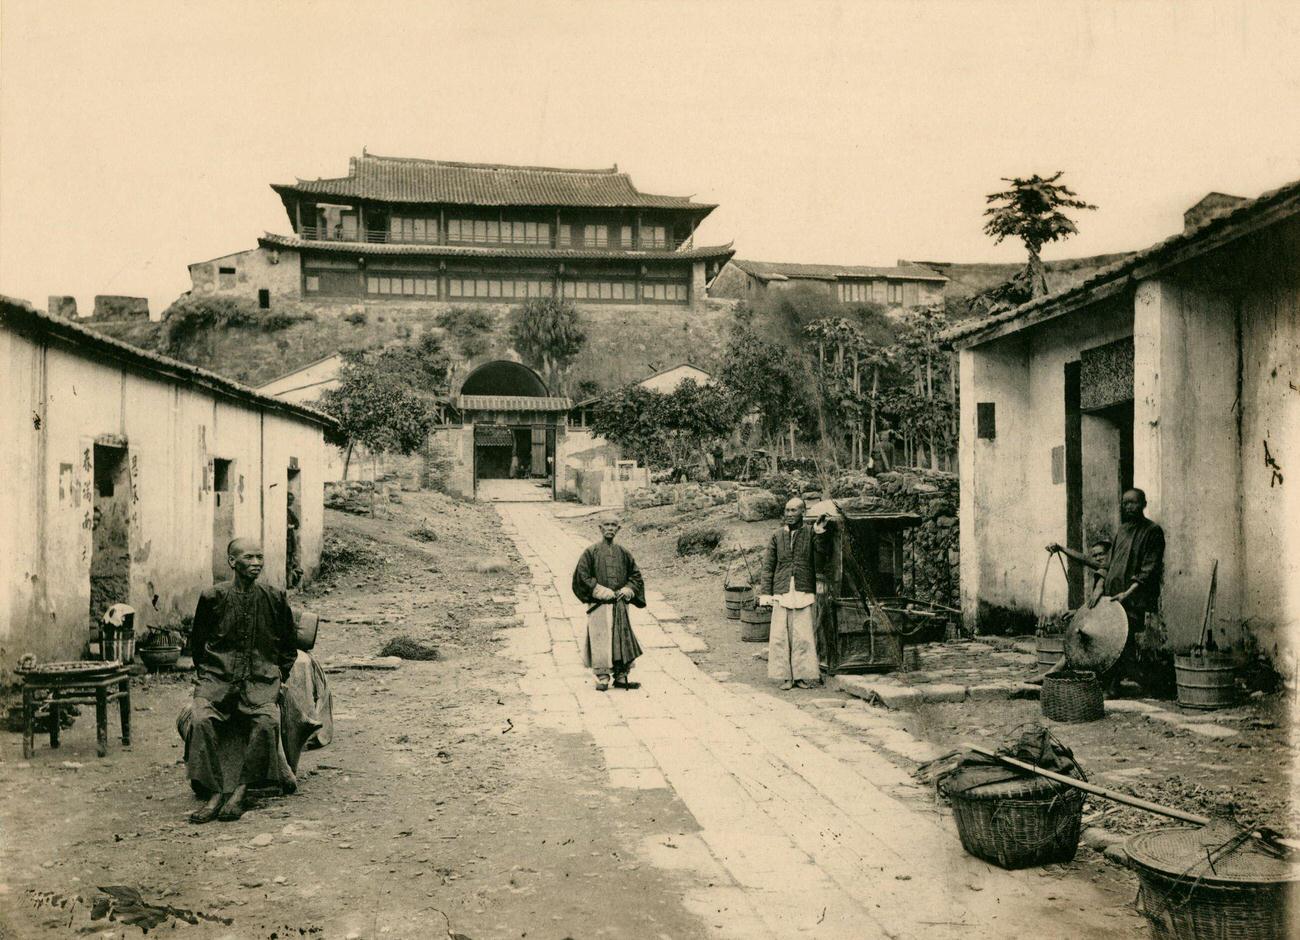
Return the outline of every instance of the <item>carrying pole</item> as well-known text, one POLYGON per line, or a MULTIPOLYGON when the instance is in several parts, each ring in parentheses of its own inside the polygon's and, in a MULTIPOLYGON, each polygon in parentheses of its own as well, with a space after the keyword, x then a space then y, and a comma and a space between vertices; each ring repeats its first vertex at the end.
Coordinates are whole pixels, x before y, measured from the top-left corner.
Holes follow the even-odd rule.
MULTIPOLYGON (((1045 769, 975 744, 963 744, 965 749, 994 759, 1002 763, 1104 798, 1156 814, 1202 826, 1208 825, 1213 821, 1208 817, 1194 814, 1158 804, 1045 769)), ((1249 835, 1270 845, 1283 847, 1292 851, 1300 850, 1300 841, 1276 837, 1275 833, 1254 830, 1249 835)))

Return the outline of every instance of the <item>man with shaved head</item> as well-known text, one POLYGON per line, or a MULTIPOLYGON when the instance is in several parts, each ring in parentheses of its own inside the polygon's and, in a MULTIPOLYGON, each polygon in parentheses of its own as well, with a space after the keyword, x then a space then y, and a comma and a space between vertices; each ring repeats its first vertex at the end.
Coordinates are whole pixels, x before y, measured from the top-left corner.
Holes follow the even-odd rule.
POLYGON ((248 787, 276 785, 291 791, 297 783, 284 758, 280 739, 282 686, 296 660, 295 627, 285 591, 257 580, 263 569, 262 547, 256 540, 239 538, 230 541, 226 553, 235 578, 204 591, 198 600, 190 639, 196 674, 191 727, 186 743, 186 763, 192 786, 208 803, 190 815, 191 822, 232 821, 243 815, 248 787))
POLYGON ((643 609, 646 605, 644 581, 631 553, 614 541, 621 524, 616 515, 606 513, 598 520, 602 539, 586 549, 580 557, 573 574, 572 589, 579 600, 588 605, 587 635, 583 650, 584 664, 596 674, 598 691, 607 691, 612 672, 615 688, 634 689, 640 685, 628 679, 632 663, 643 652, 632 630, 628 613, 628 603, 643 609))
POLYGON ((773 607, 768 648, 768 678, 779 680, 781 689, 809 688, 821 684, 820 667, 814 628, 814 605, 816 598, 816 573, 828 547, 824 538, 828 521, 824 515, 811 527, 804 523, 805 505, 803 499, 795 496, 786 503, 783 516, 784 524, 772 537, 767 547, 760 582, 758 604, 773 607))

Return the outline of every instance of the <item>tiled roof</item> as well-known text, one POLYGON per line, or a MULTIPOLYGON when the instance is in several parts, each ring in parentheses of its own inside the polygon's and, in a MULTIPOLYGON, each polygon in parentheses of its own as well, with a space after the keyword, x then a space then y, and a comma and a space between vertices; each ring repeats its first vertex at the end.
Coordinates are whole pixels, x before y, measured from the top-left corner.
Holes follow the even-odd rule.
POLYGON ((572 401, 566 397, 516 396, 504 395, 460 395, 455 402, 455 406, 464 411, 474 410, 479 411, 522 411, 549 412, 568 411, 572 406, 572 401))
POLYGON ((581 260, 637 260, 666 261, 728 259, 734 253, 730 244, 668 251, 596 250, 561 248, 537 248, 522 246, 494 247, 377 243, 305 240, 292 236, 267 233, 257 241, 264 247, 374 256, 378 255, 395 256, 581 260))
POLYGON ((647 194, 637 190, 627 174, 616 168, 586 170, 454 162, 364 154, 350 159, 348 176, 339 178, 307 180, 272 187, 278 192, 293 191, 313 195, 372 199, 380 201, 493 206, 558 206, 692 209, 706 214, 716 206, 694 202, 688 197, 647 194))
POLYGON ((825 280, 835 280, 841 278, 877 278, 934 281, 941 282, 948 280, 943 275, 917 264, 909 264, 886 267, 847 265, 780 263, 734 259, 734 264, 751 275, 762 280, 806 279, 825 280))
POLYGON ((56 339, 99 361, 114 361, 137 368, 159 378, 197 386, 212 393, 243 401, 254 406, 272 409, 335 431, 338 425, 334 418, 316 409, 280 400, 205 369, 142 349, 64 319, 37 310, 26 302, 0 295, 0 324, 21 332, 37 334, 56 339))
POLYGON ((1208 250, 1247 232, 1251 222, 1272 210, 1285 215, 1300 214, 1300 179, 1239 205, 1226 208, 1197 225, 1127 257, 1123 260, 1100 270, 1090 277, 1070 287, 1036 299, 1020 306, 985 317, 965 321, 950 328, 939 335, 942 342, 953 344, 971 340, 986 331, 1029 317, 1034 313, 1056 305, 1066 305, 1107 284, 1130 277, 1140 268, 1166 260, 1175 251, 1208 250))

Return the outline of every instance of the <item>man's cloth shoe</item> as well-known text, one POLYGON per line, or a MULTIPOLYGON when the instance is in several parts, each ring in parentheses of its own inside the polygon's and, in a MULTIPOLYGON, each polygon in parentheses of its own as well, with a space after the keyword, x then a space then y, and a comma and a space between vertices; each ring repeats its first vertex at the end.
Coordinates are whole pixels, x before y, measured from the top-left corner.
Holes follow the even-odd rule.
POLYGON ((629 690, 639 688, 641 684, 638 682, 629 680, 629 678, 625 676, 618 676, 620 677, 615 677, 614 682, 615 687, 629 690))
POLYGON ((609 679, 606 677, 599 677, 596 684, 597 691, 606 691, 609 687, 609 679))

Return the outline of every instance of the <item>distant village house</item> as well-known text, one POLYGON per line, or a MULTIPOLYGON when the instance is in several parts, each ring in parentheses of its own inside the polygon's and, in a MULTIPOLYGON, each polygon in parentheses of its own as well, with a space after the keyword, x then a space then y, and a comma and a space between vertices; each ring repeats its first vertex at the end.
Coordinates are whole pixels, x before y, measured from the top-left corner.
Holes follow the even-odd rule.
POLYGON ((908 309, 942 303, 947 277, 918 264, 904 262, 892 267, 783 263, 732 259, 710 286, 710 295, 717 297, 752 299, 768 291, 803 285, 814 287, 845 303, 875 303, 891 308, 908 309))

